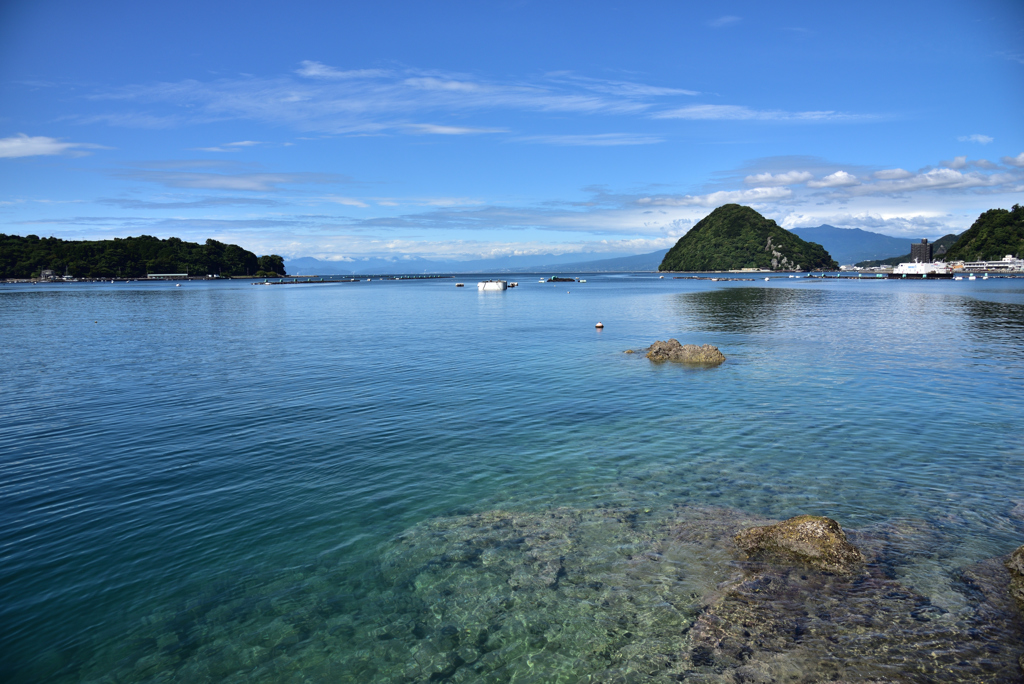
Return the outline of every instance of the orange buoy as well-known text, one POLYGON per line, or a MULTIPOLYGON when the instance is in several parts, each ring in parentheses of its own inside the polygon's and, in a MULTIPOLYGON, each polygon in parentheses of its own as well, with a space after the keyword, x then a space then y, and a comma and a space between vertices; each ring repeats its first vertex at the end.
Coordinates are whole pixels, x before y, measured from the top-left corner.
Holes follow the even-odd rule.
POLYGON ((602 329, 604 326, 602 322, 598 322, 595 327, 599 329, 602 329))

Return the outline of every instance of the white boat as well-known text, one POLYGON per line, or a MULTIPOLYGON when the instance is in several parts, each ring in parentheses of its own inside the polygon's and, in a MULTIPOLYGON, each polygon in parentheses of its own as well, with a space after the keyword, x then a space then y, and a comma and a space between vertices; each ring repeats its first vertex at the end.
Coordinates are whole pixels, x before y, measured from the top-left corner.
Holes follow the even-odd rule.
POLYGON ((478 282, 478 291, 505 291, 508 285, 506 280, 488 280, 478 282))
POLYGON ((968 278, 969 281, 972 281, 977 279, 976 275, 971 274, 968 278))
POLYGON ((954 279, 954 281, 961 281, 963 280, 963 276, 955 276, 954 279))

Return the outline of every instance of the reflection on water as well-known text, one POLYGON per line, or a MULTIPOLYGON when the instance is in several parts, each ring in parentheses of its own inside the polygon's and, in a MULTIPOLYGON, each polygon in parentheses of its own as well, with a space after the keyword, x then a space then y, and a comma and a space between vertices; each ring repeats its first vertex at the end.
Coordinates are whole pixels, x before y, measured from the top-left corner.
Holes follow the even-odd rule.
POLYGON ((749 333, 790 325, 801 318, 812 314, 815 309, 824 305, 830 295, 826 291, 759 287, 735 287, 731 288, 675 295, 674 301, 679 315, 692 318, 710 332, 745 332, 749 333))

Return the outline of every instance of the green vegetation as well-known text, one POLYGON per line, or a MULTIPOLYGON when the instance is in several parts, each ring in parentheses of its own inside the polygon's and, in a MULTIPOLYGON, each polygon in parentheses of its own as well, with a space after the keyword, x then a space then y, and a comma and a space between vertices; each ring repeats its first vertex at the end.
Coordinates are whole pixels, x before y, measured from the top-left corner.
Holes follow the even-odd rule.
POLYGON ((838 270, 838 264, 820 244, 805 241, 762 216, 752 208, 735 204, 729 204, 718 208, 699 222, 669 250, 659 267, 659 271, 719 271, 746 268, 762 268, 776 270, 838 270))
POLYGON ((1015 204, 1010 211, 1003 209, 994 209, 984 212, 974 223, 944 255, 946 261, 960 260, 967 261, 990 261, 999 260, 1007 255, 1024 256, 1024 207, 1015 204))
POLYGON ((109 278, 116 277, 144 277, 149 273, 187 273, 193 276, 213 275, 230 276, 260 275, 273 276, 285 274, 283 259, 277 255, 258 256, 236 245, 209 240, 202 245, 171 238, 164 240, 149 236, 144 236, 92 241, 67 241, 56 238, 40 238, 32 234, 24 237, 0 234, 0 278, 23 278, 38 277, 42 269, 52 269, 58 277, 67 274, 77 277, 109 278))
MULTIPOLYGON (((960 236, 956 234, 948 234, 932 242, 933 250, 933 259, 939 259, 948 260, 947 254, 950 247, 958 240, 960 236)), ((913 261, 909 252, 905 255, 879 260, 869 260, 856 263, 855 266, 859 268, 871 268, 883 266, 895 266, 901 263, 907 263, 913 261)))

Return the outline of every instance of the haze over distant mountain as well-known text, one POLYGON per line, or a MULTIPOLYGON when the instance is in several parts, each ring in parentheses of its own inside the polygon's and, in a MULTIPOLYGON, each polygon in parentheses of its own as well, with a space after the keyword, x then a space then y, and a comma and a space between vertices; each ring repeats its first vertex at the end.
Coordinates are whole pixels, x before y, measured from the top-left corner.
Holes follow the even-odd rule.
MULTIPOLYGON (((569 253, 563 254, 523 255, 464 261, 430 260, 417 257, 388 259, 372 257, 341 261, 320 260, 310 257, 286 259, 286 267, 289 273, 314 275, 347 274, 410 274, 433 273, 508 273, 552 270, 551 263, 559 266, 558 271, 579 270, 578 265, 585 262, 596 264, 621 258, 636 259, 635 255, 611 254, 604 259, 594 260, 595 253, 569 253)), ((617 270, 609 267, 598 270, 617 270)), ((654 267, 645 270, 656 270, 657 262, 654 267)))
POLYGON ((910 252, 910 243, 918 241, 907 238, 899 238, 854 228, 840 228, 825 224, 818 227, 802 228, 795 228, 790 231, 805 240, 822 245, 837 262, 845 265, 867 260, 876 260, 885 259, 910 252))

